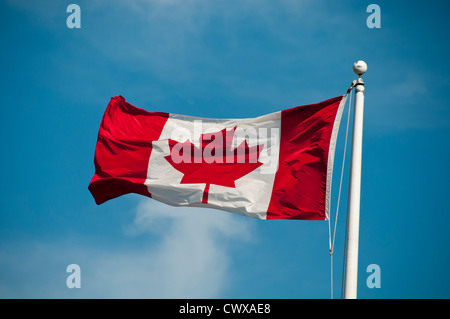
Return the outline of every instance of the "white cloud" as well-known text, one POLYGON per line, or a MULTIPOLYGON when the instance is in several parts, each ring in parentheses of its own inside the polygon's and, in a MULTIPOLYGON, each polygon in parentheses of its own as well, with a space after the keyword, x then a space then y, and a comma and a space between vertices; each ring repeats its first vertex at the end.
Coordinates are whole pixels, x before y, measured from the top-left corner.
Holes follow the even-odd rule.
POLYGON ((142 265, 148 264, 141 269, 143 281, 152 287, 152 297, 174 298, 185 297, 195 298, 200 297, 206 298, 218 297, 226 285, 226 279, 229 279, 229 260, 227 239, 245 240, 249 238, 248 228, 244 218, 221 212, 205 209, 171 207, 152 200, 142 202, 139 206, 134 224, 128 231, 137 234, 149 232, 157 235, 161 240, 148 256, 143 258, 142 265))
POLYGON ((248 225, 244 217, 207 209, 177 208, 161 204, 153 200, 144 200, 138 206, 134 223, 125 227, 124 245, 117 248, 112 245, 98 244, 95 239, 105 241, 101 238, 88 238, 84 237, 66 238, 50 243, 23 242, 19 244, 8 244, 0 247, 0 270, 2 274, 0 281, 0 297, 5 298, 190 298, 218 298, 226 291, 228 283, 233 278, 230 266, 231 241, 247 241, 250 237, 248 225), (72 263, 78 263, 81 269, 81 289, 67 289, 66 284, 66 266, 72 263))

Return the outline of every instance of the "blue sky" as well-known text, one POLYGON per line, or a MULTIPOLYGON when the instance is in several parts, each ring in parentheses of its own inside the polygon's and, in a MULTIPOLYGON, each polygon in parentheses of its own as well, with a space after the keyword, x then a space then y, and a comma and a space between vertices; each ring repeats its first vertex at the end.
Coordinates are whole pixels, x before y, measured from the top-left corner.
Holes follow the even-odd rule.
MULTIPOLYGON (((23 1, 5 0, 0 2, 0 52, 2 104, 0 110, 2 184, 0 189, 0 298, 330 298, 330 260, 328 252, 328 224, 320 221, 261 221, 219 211, 169 207, 138 195, 127 195, 97 206, 87 188, 94 171, 93 159, 99 123, 110 97, 121 94, 132 104, 144 109, 205 117, 237 118, 257 116, 290 107, 322 101, 345 93, 354 76, 351 64, 360 58, 367 62, 365 103, 358 296, 362 298, 450 298, 449 210, 447 203, 450 174, 449 165, 450 104, 446 95, 450 88, 448 1, 434 1, 432 6, 422 1, 344 1, 195 0, 77 1, 81 9, 81 29, 69 29, 66 25, 68 1, 23 1), (81 289, 66 288, 67 265, 76 263, 81 267, 81 289), (381 29, 368 29, 366 7, 373 2, 381 7, 381 29), (366 267, 375 263, 381 268, 381 288, 368 289, 366 267)), ((334 259, 334 296, 340 298, 347 191, 342 194, 334 259)), ((344 112, 336 156, 333 190, 337 192, 346 116, 344 112)), ((344 180, 346 190, 349 170, 346 162, 344 180)), ((333 213, 338 192, 333 193, 333 213)))

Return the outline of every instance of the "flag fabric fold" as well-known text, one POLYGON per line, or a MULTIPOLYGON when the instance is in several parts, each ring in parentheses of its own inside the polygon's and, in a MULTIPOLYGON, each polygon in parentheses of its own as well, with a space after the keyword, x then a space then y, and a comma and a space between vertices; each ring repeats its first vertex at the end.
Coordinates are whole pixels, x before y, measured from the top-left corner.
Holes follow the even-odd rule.
POLYGON ((149 112, 131 105, 121 95, 111 98, 100 125, 94 157, 95 173, 89 185, 89 189, 98 205, 129 192, 144 195, 173 206, 209 207, 261 219, 295 219, 318 220, 328 219, 335 144, 346 95, 315 104, 300 106, 254 118, 238 119, 213 119, 159 112, 149 112))

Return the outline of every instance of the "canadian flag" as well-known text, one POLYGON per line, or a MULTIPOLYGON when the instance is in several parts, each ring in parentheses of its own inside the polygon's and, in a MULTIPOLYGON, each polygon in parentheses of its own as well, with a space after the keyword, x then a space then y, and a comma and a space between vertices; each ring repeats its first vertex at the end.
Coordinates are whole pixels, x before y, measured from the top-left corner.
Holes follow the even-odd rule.
POLYGON ((240 119, 212 119, 157 112, 149 112, 127 103, 122 96, 112 97, 100 125, 94 158, 95 172, 89 185, 89 189, 98 204, 128 193, 137 193, 174 206, 210 207, 260 219, 296 219, 321 220, 329 218, 331 184, 335 146, 341 117, 346 98, 346 94, 320 103, 296 107, 254 118, 240 119))

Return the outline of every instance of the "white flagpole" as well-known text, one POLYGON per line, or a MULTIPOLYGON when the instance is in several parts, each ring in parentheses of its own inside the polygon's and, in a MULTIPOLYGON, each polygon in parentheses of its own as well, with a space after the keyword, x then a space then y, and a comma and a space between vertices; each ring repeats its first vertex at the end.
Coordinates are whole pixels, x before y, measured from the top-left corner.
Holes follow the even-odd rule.
POLYGON ((359 235, 360 211, 361 175, 362 147, 363 123, 364 101, 364 83, 361 77, 367 70, 367 64, 363 61, 356 61, 353 66, 353 70, 359 77, 355 85, 355 99, 352 144, 350 171, 347 222, 347 246, 345 272, 344 299, 357 299, 357 294, 358 257, 359 235))

